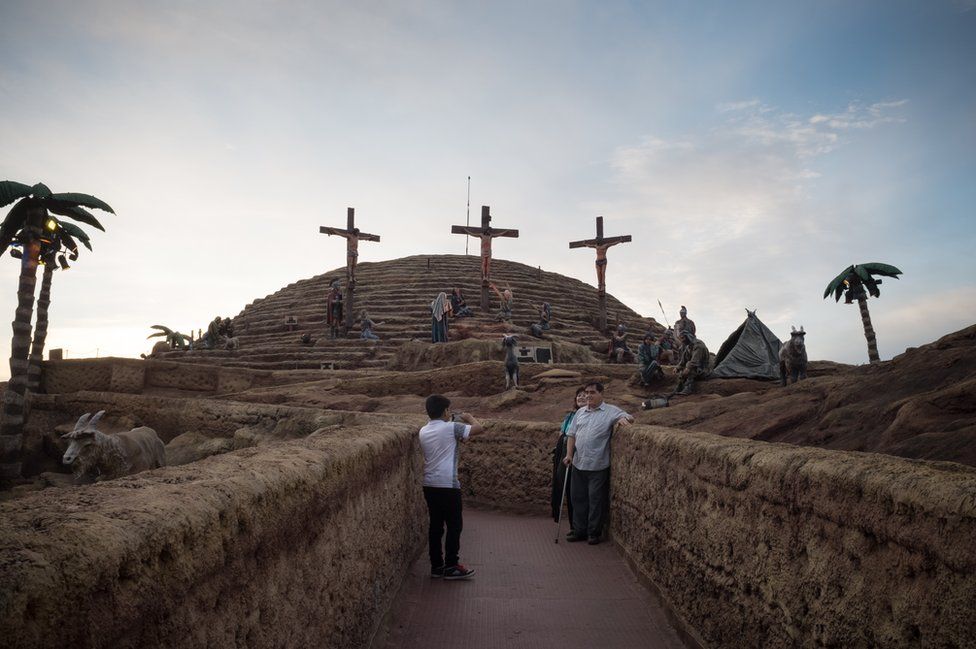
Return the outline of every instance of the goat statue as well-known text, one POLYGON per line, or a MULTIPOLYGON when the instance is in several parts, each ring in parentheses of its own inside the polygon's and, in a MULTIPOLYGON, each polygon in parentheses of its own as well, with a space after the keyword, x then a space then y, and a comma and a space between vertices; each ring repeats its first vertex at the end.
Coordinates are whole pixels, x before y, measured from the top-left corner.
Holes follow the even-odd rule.
POLYGON ((805 334, 802 325, 799 330, 792 326, 791 339, 781 346, 779 353, 781 385, 786 386, 788 376, 792 383, 807 378, 806 373, 808 361, 804 340, 805 334))
POLYGON ((81 416, 75 425, 74 430, 61 436, 71 441, 62 459, 63 464, 71 467, 76 480, 92 475, 97 481, 112 479, 160 467, 166 465, 164 444, 153 429, 145 426, 114 434, 104 434, 96 429, 96 425, 106 411, 102 410, 92 416, 89 412, 81 416))
POLYGON ((506 356, 505 361, 505 378, 506 390, 511 387, 518 388, 519 372, 519 363, 516 351, 518 343, 517 337, 513 335, 507 335, 503 337, 502 346, 506 356))

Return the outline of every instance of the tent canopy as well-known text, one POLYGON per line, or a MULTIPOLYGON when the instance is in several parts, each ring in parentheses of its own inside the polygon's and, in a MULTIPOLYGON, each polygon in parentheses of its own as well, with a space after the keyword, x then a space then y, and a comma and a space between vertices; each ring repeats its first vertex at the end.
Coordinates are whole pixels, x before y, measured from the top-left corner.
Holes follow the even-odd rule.
POLYGON ((724 378, 780 379, 778 357, 781 341, 760 321, 755 312, 747 310, 747 319, 728 338, 722 345, 715 359, 714 369, 710 376, 724 378))

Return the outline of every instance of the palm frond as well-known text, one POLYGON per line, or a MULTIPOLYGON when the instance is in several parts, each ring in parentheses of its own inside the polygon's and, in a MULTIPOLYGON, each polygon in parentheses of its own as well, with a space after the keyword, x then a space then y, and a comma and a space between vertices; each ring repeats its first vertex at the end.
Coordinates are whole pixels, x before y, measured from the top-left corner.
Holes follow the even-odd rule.
POLYGON ((880 297, 880 291, 878 287, 879 280, 877 280, 869 274, 868 274, 866 279, 863 283, 866 288, 871 296, 876 298, 880 297))
MULTIPOLYGON (((64 247, 71 251, 72 253, 77 254, 78 250, 78 246, 73 237, 66 232, 62 232, 60 235, 60 239, 64 247)), ((84 241, 82 242, 91 250, 90 244, 88 242, 84 241)))
POLYGON ((105 232, 105 229, 93 214, 82 208, 63 201, 51 200, 45 202, 48 209, 56 214, 70 218, 92 226, 105 232))
POLYGON ((0 226, 0 254, 2 254, 25 225, 27 221, 27 202, 21 201, 12 208, 0 226))
POLYGON ((157 329, 168 335, 173 333, 173 331, 169 328, 165 326, 161 325, 153 325, 149 328, 153 329, 157 329))
POLYGON ((46 185, 42 183, 37 183, 31 188, 31 192, 34 197, 39 199, 43 199, 50 198, 52 194, 50 189, 46 185))
POLYGON ((61 221, 59 220, 59 226, 69 235, 85 243, 88 248, 91 249, 89 243, 90 239, 85 231, 73 223, 61 221))
POLYGON ((28 197, 31 193, 31 187, 27 185, 13 181, 0 181, 0 207, 4 207, 21 198, 28 197))
POLYGON ((162 336, 166 336, 168 335, 164 332, 156 332, 147 336, 147 340, 153 337, 162 336))
POLYGON ((81 193, 58 193, 51 195, 51 198, 62 202, 85 207, 98 209, 115 214, 114 210, 105 202, 93 196, 81 193))
POLYGON ((839 301, 840 296, 844 289, 844 282, 855 268, 851 265, 829 283, 824 293, 823 298, 826 299, 831 293, 835 293, 835 301, 839 301))
POLYGON ((867 282, 871 280, 871 274, 867 268, 862 264, 856 264, 854 267, 854 272, 856 276, 860 278, 863 282, 867 282))
POLYGON ((863 268, 873 275, 880 275, 888 277, 898 278, 898 275, 903 274, 901 270, 891 265, 877 262, 868 262, 870 263, 860 264, 859 267, 863 268))

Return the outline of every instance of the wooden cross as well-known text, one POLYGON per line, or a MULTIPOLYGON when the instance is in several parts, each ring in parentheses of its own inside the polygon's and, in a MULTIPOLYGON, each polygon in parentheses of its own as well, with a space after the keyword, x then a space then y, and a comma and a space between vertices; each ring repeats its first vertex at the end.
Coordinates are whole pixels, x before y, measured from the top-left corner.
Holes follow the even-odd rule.
POLYGON ((598 284, 599 310, 599 329, 604 332, 607 327, 605 274, 607 262, 606 252, 608 248, 615 245, 632 241, 631 235, 626 235, 614 237, 604 237, 603 222, 603 217, 599 215, 596 219, 597 236, 593 239, 571 242, 569 244, 570 249, 586 247, 595 248, 597 256, 596 265, 598 284))
POLYGON ((516 229, 497 229, 490 226, 491 219, 489 206, 482 206, 481 221, 481 227, 453 225, 451 231, 455 234, 463 234, 479 238, 481 243, 482 276, 481 305, 482 311, 487 311, 489 306, 490 263, 492 254, 492 239, 498 237, 518 238, 520 232, 516 229))
POLYGON ((358 258, 358 243, 360 239, 368 241, 380 242, 380 236, 361 232, 355 225, 355 209, 350 206, 347 210, 347 229, 322 226, 319 229, 320 233, 344 237, 347 241, 347 275, 345 305, 346 310, 345 321, 347 329, 351 329, 354 321, 354 293, 356 284, 355 271, 358 258))

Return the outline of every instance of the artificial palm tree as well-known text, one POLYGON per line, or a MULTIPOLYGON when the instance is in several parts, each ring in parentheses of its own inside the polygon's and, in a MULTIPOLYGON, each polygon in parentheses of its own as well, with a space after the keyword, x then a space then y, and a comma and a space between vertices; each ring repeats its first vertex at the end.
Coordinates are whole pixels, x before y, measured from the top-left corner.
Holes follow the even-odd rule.
POLYGON ((93 196, 79 193, 54 193, 42 183, 31 186, 11 181, 0 181, 0 208, 14 204, 0 226, 0 255, 13 244, 19 247, 11 252, 11 256, 20 257, 21 265, 18 294, 18 304, 12 326, 13 332, 10 364, 11 374, 4 397, 2 420, 0 424, 0 479, 16 478, 20 475, 25 401, 37 265, 43 244, 49 243, 56 232, 58 222, 50 217, 51 213, 103 229, 96 217, 84 208, 94 208, 115 213, 108 204, 93 196))
POLYGON ((147 336, 147 339, 159 336, 163 338, 170 348, 174 350, 178 349, 182 350, 186 348, 190 338, 183 334, 162 325, 154 325, 150 328, 160 330, 147 336))
POLYGON ((824 299, 833 294, 838 303, 842 293, 845 297, 845 303, 850 304, 856 300, 859 306, 866 340, 868 345, 869 361, 875 363, 880 361, 875 334, 872 324, 867 304, 868 294, 876 298, 881 296, 879 286, 883 281, 875 276, 883 276, 897 278, 903 272, 893 266, 881 263, 873 262, 862 264, 855 264, 848 267, 829 284, 824 293, 824 299))
POLYGON ((51 285, 54 271, 59 268, 66 270, 69 266, 68 261, 75 261, 78 257, 78 240, 91 252, 92 248, 89 237, 81 228, 71 223, 54 219, 56 223, 53 236, 46 242, 42 243, 38 261, 44 266, 41 286, 38 296, 34 333, 29 358, 27 388, 28 392, 36 392, 39 387, 42 361, 48 326, 48 312, 50 304, 51 285))

